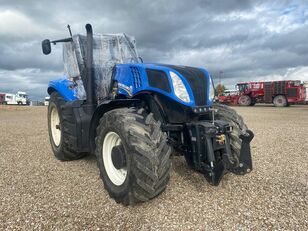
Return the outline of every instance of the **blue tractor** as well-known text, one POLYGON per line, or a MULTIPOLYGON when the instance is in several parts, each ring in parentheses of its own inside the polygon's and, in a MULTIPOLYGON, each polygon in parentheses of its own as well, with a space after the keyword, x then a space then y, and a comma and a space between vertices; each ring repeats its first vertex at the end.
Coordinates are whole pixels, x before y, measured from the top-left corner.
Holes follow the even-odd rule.
POLYGON ((88 154, 95 154, 103 183, 110 196, 120 203, 128 205, 149 200, 161 193, 167 186, 171 164, 170 155, 183 155, 190 167, 202 173, 211 185, 218 185, 223 175, 229 172, 241 175, 248 173, 252 170, 250 143, 254 134, 247 128, 241 116, 228 106, 216 104, 214 100, 214 86, 210 74, 204 68, 161 64, 144 63, 138 55, 134 38, 123 34, 115 34, 93 35, 91 24, 86 24, 87 35, 72 35, 71 29, 69 38, 52 41, 47 39, 42 42, 43 54, 51 53, 51 44, 63 43, 63 52, 65 75, 62 79, 50 81, 47 91, 50 96, 48 111, 48 127, 51 145, 55 157, 63 161, 78 159, 88 154))

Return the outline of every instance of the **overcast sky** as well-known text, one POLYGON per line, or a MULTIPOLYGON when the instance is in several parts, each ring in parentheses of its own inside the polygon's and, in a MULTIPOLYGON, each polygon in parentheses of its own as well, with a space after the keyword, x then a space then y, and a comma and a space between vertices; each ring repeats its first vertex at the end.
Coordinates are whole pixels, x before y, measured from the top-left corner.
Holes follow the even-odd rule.
POLYGON ((92 23, 94 33, 124 33, 132 35, 136 38, 139 55, 147 62, 154 62, 206 67, 218 83, 219 70, 223 71, 221 78, 222 83, 231 87, 239 81, 283 79, 295 79, 308 80, 308 1, 253 1, 235 0, 215 1, 201 0, 177 1, 173 0, 143 1, 128 0, 124 1, 116 0, 57 1, 12 0, 0 0, 0 91, 5 92, 27 91, 32 99, 43 98, 46 94, 46 88, 49 80, 63 76, 62 45, 55 46, 51 55, 46 56, 41 53, 41 41, 46 38, 55 39, 63 38, 68 36, 66 25, 70 23, 73 33, 85 33, 84 27, 86 23, 92 23))

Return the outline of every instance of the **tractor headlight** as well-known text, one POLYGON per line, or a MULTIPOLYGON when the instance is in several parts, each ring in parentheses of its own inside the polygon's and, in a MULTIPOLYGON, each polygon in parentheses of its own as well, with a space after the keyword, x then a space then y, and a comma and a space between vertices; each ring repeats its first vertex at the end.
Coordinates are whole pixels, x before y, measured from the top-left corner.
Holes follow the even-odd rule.
POLYGON ((181 100, 187 103, 191 102, 190 101, 190 98, 186 88, 183 82, 179 76, 175 73, 171 71, 170 74, 172 81, 174 91, 176 96, 181 100))
POLYGON ((210 86, 209 87, 209 97, 210 99, 214 99, 215 95, 215 90, 213 82, 211 77, 209 77, 210 86))

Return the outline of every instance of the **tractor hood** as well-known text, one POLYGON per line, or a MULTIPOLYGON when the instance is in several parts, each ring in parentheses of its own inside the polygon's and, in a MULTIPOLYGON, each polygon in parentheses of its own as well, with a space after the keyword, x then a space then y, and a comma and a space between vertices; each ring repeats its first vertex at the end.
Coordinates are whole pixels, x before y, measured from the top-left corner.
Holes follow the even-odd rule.
POLYGON ((140 63, 134 64, 116 64, 115 80, 118 81, 120 90, 123 90, 119 93, 128 94, 132 96, 143 91, 152 91, 160 93, 169 97, 178 102, 187 106, 212 106, 214 95, 214 88, 212 80, 209 74, 205 69, 185 66, 164 64, 140 63))

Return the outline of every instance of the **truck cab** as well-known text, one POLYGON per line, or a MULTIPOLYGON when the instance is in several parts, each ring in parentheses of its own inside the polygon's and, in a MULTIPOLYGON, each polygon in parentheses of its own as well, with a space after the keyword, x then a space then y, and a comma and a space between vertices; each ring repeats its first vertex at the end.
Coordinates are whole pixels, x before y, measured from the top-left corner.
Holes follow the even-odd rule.
POLYGON ((47 106, 49 105, 50 96, 46 96, 48 97, 45 97, 44 101, 44 105, 47 106))
POLYGON ((18 91, 16 94, 16 98, 17 104, 22 105, 27 105, 29 104, 29 100, 28 96, 26 92, 18 91))

